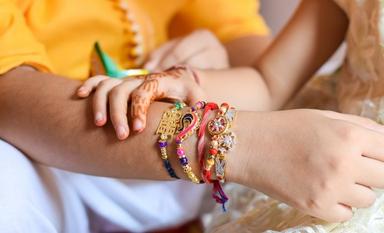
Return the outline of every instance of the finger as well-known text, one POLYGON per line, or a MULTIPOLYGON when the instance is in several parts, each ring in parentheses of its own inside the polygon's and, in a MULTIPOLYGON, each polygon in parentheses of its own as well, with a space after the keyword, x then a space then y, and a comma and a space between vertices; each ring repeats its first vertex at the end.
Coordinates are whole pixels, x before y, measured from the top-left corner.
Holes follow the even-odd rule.
POLYGON ((317 211, 313 214, 310 215, 312 215, 319 218, 327 221, 336 223, 337 222, 343 222, 348 220, 353 217, 353 213, 351 207, 348 206, 343 204, 337 204, 329 208, 324 208, 319 211, 317 211))
POLYGON ((360 134, 359 139, 362 146, 362 150, 361 152, 364 156, 384 162, 384 134, 373 130, 361 128, 361 132, 357 134, 360 134))
POLYGON ((159 67, 162 67, 164 69, 168 68, 177 64, 185 63, 189 59, 203 52, 208 49, 215 48, 221 48, 221 44, 215 36, 210 32, 206 30, 198 30, 188 36, 181 39, 179 43, 177 43, 175 47, 172 51, 172 53, 170 53, 161 60, 159 67), (205 43, 201 43, 202 40, 205 43))
POLYGON ((129 131, 127 111, 127 107, 130 95, 136 86, 131 82, 126 82, 122 84, 113 88, 109 95, 109 107, 110 117, 116 133, 118 139, 122 140, 126 139, 129 135, 129 131))
MULTIPOLYGON (((200 86, 195 85, 194 88, 191 88, 187 89, 187 98, 186 102, 188 105, 192 105, 198 102, 199 101, 206 100, 207 98, 206 94, 205 93, 202 88, 198 87, 200 86)), ((183 101, 182 99, 181 101, 183 101)))
POLYGON ((362 117, 355 115, 350 114, 346 114, 330 111, 320 111, 322 114, 330 118, 334 119, 343 120, 360 126, 369 129, 384 133, 384 126, 383 126, 372 120, 368 118, 362 117))
POLYGON ((135 90, 132 93, 131 115, 133 123, 132 127, 134 131, 139 132, 143 131, 146 126, 146 119, 149 107, 153 100, 161 97, 161 95, 158 95, 158 80, 154 79, 155 80, 150 80, 143 83, 135 90))
POLYGON ((145 69, 152 71, 160 70, 159 65, 160 61, 168 54, 171 52, 179 41, 179 39, 175 39, 166 43, 159 48, 155 50, 155 51, 151 53, 149 60, 144 66, 145 69))
POLYGON ((100 82, 109 78, 109 77, 101 75, 99 75, 97 76, 91 77, 91 78, 87 80, 78 88, 77 93, 78 96, 83 98, 88 97, 91 92, 97 87, 100 82))
POLYGON ((357 184, 358 183, 367 186, 375 188, 384 188, 384 163, 380 161, 366 157, 362 156, 358 161, 358 167, 354 168, 358 171, 355 171, 357 184))
POLYGON ((345 205, 357 208, 366 208, 370 206, 375 202, 376 196, 375 194, 370 188, 363 185, 357 184, 356 184, 351 185, 351 186, 347 196, 343 197, 344 198, 340 201, 345 205))
POLYGON ((200 53, 188 58, 184 63, 192 67, 202 69, 224 69, 229 68, 229 60, 226 52, 225 49, 221 48, 209 48, 200 53))
POLYGON ((109 91, 117 85, 121 83, 123 81, 116 79, 106 79, 108 80, 101 81, 97 87, 97 88, 94 95, 93 102, 93 107, 95 124, 98 126, 102 126, 106 123, 107 119, 107 98, 109 91))

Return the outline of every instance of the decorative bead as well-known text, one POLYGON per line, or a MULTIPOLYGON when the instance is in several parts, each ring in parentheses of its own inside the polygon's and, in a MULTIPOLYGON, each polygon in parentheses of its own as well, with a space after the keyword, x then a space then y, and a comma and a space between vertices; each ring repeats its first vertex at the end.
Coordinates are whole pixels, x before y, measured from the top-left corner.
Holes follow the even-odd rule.
POLYGON ((217 149, 211 148, 209 151, 210 154, 212 155, 216 155, 218 153, 217 149))
POLYGON ((212 158, 211 159, 207 159, 206 162, 206 163, 209 167, 209 168, 213 166, 215 162, 214 161, 212 158))
MULTIPOLYGON (((144 56, 144 46, 140 28, 139 24, 136 22, 136 18, 132 11, 129 10, 129 6, 125 1, 121 1, 120 4, 116 4, 116 5, 120 10, 122 12, 121 15, 122 20, 125 24, 129 24, 130 30, 127 32, 124 33, 129 36, 129 39, 133 42, 133 46, 131 48, 130 56, 132 56, 135 58, 132 62, 137 65, 139 65, 143 62, 144 56)), ((124 29, 124 31, 127 31, 127 30, 124 29)))
POLYGON ((191 182, 196 183, 201 183, 199 179, 193 172, 191 167, 189 166, 187 157, 185 151, 182 146, 182 142, 192 135, 198 129, 200 120, 197 112, 195 111, 204 105, 196 103, 195 107, 191 107, 189 112, 186 113, 181 117, 179 130, 177 130, 178 134, 175 138, 177 155, 179 156, 179 161, 182 167, 184 172, 191 182))
POLYGON ((169 175, 173 178, 180 179, 176 174, 173 169, 169 161, 170 160, 163 160, 163 164, 167 171, 169 175))
POLYGON ((211 143, 211 147, 213 148, 217 148, 218 146, 218 141, 216 140, 212 140, 211 143))
POLYGON ((168 159, 167 150, 168 143, 167 141, 168 139, 173 137, 176 131, 176 129, 182 115, 180 109, 177 109, 176 106, 175 107, 163 113, 162 118, 159 124, 158 128, 156 132, 159 136, 159 139, 157 143, 160 149, 160 156, 163 161, 163 165, 170 177, 174 178, 179 179, 172 167, 171 164, 168 159))
POLYGON ((218 135, 223 133, 228 129, 229 125, 229 123, 227 119, 223 116, 217 116, 209 122, 207 128, 210 134, 213 135, 218 135))
POLYGON ((180 148, 178 148, 177 151, 177 155, 180 157, 185 155, 185 153, 184 149, 180 148))
POLYGON ((181 164, 184 166, 188 165, 188 159, 186 157, 182 157, 180 158, 179 159, 181 164))
POLYGON ((163 141, 159 141, 158 144, 160 147, 161 148, 163 148, 167 146, 168 144, 168 143, 163 141))
POLYGON ((180 102, 176 102, 175 105, 176 109, 179 110, 183 109, 184 105, 180 102))
MULTIPOLYGON (((191 167, 187 165, 188 166, 184 166, 183 169, 186 173, 193 171, 192 170, 192 168, 191 167)), ((188 175, 188 174, 187 173, 187 175, 188 175)))

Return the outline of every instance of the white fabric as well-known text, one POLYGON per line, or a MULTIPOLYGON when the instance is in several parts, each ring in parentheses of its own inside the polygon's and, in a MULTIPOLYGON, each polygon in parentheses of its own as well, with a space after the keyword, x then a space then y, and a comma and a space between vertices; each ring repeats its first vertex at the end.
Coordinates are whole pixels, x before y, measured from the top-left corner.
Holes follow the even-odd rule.
POLYGON ((26 156, 11 145, 0 140, 0 232, 15 233, 51 233, 55 232, 82 233, 90 232, 91 227, 94 231, 109 231, 128 230, 134 232, 142 232, 177 225, 192 219, 199 215, 200 205, 206 189, 205 185, 195 185, 181 181, 160 182, 124 180, 83 175, 37 165, 29 160, 26 156))

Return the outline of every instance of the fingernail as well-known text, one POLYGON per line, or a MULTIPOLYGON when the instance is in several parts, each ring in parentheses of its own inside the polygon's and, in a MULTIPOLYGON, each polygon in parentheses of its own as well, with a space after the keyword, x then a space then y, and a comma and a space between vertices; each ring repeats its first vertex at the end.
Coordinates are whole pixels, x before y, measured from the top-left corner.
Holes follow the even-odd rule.
POLYGON ((121 126, 118 126, 116 131, 117 133, 118 138, 121 139, 125 139, 127 136, 127 129, 126 131, 125 127, 121 126))
POLYGON ((103 122, 104 118, 102 113, 101 112, 97 112, 95 115, 95 120, 96 124, 99 124, 103 122))
POLYGON ((86 92, 86 91, 85 87, 81 87, 78 89, 78 93, 81 94, 85 94, 86 92))
POLYGON ((141 120, 136 119, 134 122, 133 127, 134 130, 138 132, 140 132, 142 130, 143 124, 141 120))

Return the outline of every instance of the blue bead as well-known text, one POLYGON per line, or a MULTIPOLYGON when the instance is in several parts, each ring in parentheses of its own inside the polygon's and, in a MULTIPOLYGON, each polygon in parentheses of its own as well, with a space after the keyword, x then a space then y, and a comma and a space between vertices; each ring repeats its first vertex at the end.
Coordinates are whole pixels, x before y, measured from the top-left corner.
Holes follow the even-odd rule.
POLYGON ((168 145, 167 142, 160 141, 159 143, 158 141, 158 145, 162 148, 166 147, 168 145))
POLYGON ((188 160, 187 157, 183 157, 179 158, 180 163, 184 166, 186 166, 188 164, 188 160))
POLYGON ((176 174, 169 161, 170 160, 163 160, 163 164, 168 173, 170 177, 177 179, 180 179, 176 174))

